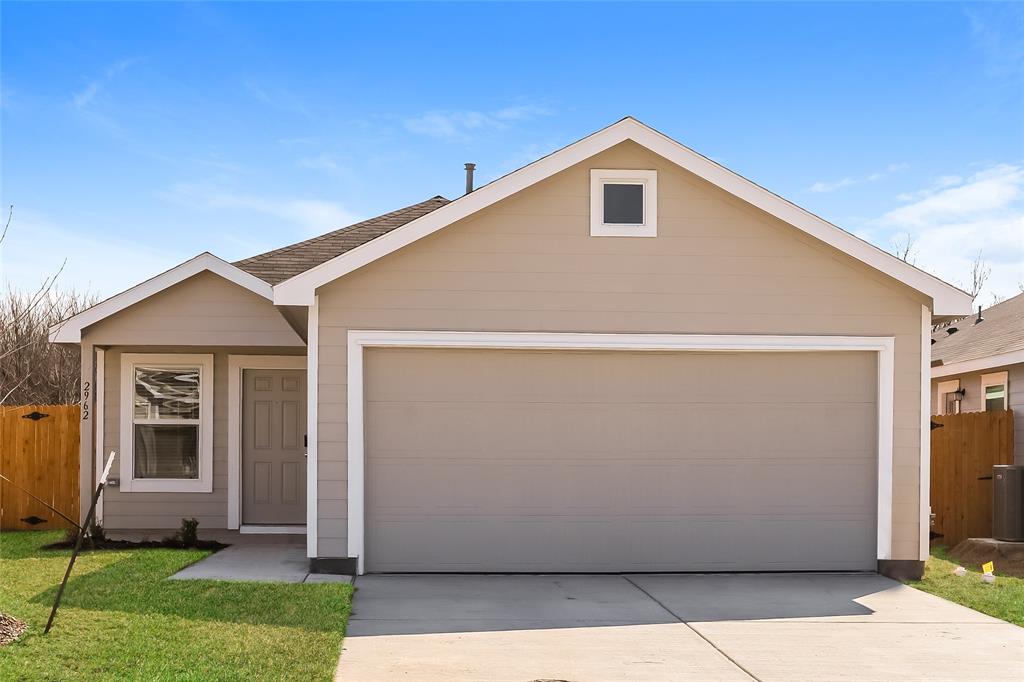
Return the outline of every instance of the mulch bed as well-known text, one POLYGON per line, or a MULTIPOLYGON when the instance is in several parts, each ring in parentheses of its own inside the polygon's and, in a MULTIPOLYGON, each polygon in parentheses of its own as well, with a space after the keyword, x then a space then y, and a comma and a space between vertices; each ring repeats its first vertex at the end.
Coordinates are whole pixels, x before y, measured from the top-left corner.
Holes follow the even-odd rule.
POLYGON ((6 614, 0 613, 0 646, 12 643, 18 639, 25 631, 28 627, 26 623, 6 614))
MULTIPOLYGON (((94 542, 87 540, 83 543, 81 551, 106 550, 123 550, 160 548, 179 549, 193 549, 210 550, 215 552, 225 548, 229 545, 214 541, 199 540, 190 548, 180 541, 172 538, 166 538, 158 541, 135 541, 106 539, 94 542)), ((43 549, 73 549, 76 542, 72 539, 53 543, 43 546, 43 549)))

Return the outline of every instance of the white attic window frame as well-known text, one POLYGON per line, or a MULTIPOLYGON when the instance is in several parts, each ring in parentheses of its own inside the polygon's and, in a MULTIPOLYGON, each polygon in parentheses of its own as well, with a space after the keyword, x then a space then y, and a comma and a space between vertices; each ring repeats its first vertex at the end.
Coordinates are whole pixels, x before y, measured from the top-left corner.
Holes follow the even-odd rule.
POLYGON ((657 237, 657 170, 591 169, 590 198, 590 236, 637 237, 657 237), (605 223, 604 196, 604 186, 610 184, 642 185, 643 189, 643 222, 635 224, 605 223))

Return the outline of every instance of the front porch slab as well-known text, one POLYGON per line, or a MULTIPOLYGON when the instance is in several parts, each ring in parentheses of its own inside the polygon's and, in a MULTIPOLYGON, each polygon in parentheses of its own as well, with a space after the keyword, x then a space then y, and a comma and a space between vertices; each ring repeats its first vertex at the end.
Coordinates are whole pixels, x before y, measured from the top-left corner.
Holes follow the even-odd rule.
POLYGON ((169 579, 182 580, 194 579, 298 583, 311 582, 351 582, 351 576, 309 574, 309 563, 304 547, 292 544, 263 542, 258 544, 245 544, 233 545, 210 556, 172 575, 169 579))

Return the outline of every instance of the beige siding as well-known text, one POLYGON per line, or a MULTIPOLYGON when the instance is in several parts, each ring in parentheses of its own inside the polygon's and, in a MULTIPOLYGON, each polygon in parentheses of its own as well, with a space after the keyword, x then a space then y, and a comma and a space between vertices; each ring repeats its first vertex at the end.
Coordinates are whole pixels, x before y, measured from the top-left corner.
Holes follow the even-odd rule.
POLYGON ((1024 364, 988 369, 981 371, 943 377, 931 381, 931 400, 932 414, 938 414, 938 384, 959 379, 961 388, 965 389, 965 395, 960 407, 962 412, 975 412, 984 410, 984 402, 981 390, 981 377, 985 374, 1006 371, 1008 375, 1008 407, 1014 411, 1014 461, 1018 464, 1024 464, 1024 364))
MULTIPOLYGON (((182 493, 122 492, 117 488, 108 488, 105 493, 104 510, 104 526, 109 529, 149 529, 178 528, 183 517, 195 517, 200 523, 200 529, 223 529, 227 527, 228 357, 234 354, 304 355, 304 349, 287 348, 255 349, 247 347, 115 346, 105 352, 104 442, 106 451, 114 450, 120 456, 120 374, 122 353, 214 353, 214 424, 213 441, 214 484, 212 493, 182 493)), ((120 459, 115 459, 112 476, 119 476, 120 459)))
MULTIPOLYGON (((120 452, 120 357, 122 353, 215 353, 214 382, 214 487, 213 493, 122 493, 117 487, 106 490, 104 506, 105 526, 111 529, 153 528, 177 528, 182 517, 197 517, 201 529, 225 528, 227 524, 227 437, 228 412, 227 375, 229 354, 305 355, 304 344, 269 301, 208 271, 188 279, 84 330, 83 343, 105 348, 104 450, 120 452)), ((83 446, 82 465, 84 471, 93 471, 91 445, 83 446)), ((119 477, 119 461, 115 460, 112 476, 119 477)))
POLYGON ((190 278, 112 316, 86 329, 84 335, 95 345, 133 344, 138 345, 249 346, 305 346, 301 340, 270 301, 210 272, 204 272, 190 278))
POLYGON ((919 294, 746 204, 632 143, 624 143, 320 289, 319 490, 319 555, 346 555, 346 335, 352 329, 883 335, 896 337, 894 448, 893 559, 918 559, 919 515, 920 363, 921 304, 926 302, 919 294), (656 239, 589 237, 589 168, 653 168, 659 171, 659 235, 656 239))

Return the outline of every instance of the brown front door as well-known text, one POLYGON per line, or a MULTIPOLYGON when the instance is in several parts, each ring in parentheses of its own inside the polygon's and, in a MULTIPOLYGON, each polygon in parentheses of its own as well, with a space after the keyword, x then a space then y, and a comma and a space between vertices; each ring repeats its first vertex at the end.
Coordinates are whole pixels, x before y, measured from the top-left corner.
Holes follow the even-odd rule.
POLYGON ((301 525, 306 523, 306 450, 304 440, 306 420, 306 374, 304 370, 262 370, 251 369, 243 371, 242 459, 242 522, 248 524, 301 525))

